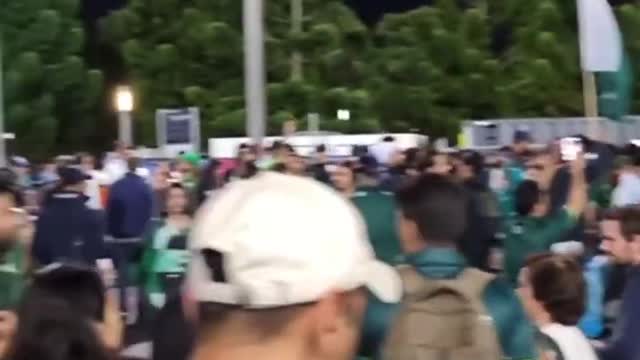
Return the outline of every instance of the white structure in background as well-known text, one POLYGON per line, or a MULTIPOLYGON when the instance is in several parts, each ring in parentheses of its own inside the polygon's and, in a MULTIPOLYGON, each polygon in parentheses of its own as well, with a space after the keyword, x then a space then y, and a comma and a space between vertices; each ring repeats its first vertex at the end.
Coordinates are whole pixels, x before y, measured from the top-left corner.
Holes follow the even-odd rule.
POLYGON ((156 111, 156 135, 157 147, 161 150, 163 157, 174 158, 181 152, 200 152, 200 110, 196 107, 179 109, 161 109, 156 111))
MULTIPOLYGON (((429 140, 427 136, 415 134, 373 134, 351 135, 343 135, 338 133, 322 132, 317 133, 297 133, 287 139, 287 143, 294 147, 299 155, 308 156, 312 154, 317 146, 322 144, 326 146, 329 155, 333 157, 348 157, 352 155, 353 147, 359 145, 366 146, 370 146, 381 143, 382 139, 387 136, 393 136, 395 140, 394 144, 398 150, 402 150, 427 144, 429 140)), ((209 139, 209 156, 213 158, 222 159, 228 159, 235 158, 240 145, 244 143, 251 143, 251 139, 247 137, 238 137, 236 138, 213 138, 209 139)), ((265 138, 264 143, 265 147, 269 147, 274 141, 283 141, 283 136, 265 138)))

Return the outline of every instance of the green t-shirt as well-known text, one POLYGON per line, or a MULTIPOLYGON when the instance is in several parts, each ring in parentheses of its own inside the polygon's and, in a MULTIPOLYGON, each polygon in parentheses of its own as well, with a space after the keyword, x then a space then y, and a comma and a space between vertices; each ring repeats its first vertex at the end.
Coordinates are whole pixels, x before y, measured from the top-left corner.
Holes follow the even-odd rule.
POLYGON ((391 264, 399 264, 402 260, 402 254, 398 237, 396 224, 397 222, 396 205, 392 194, 374 189, 363 189, 354 193, 351 199, 356 207, 359 209, 366 223, 369 239, 377 257, 384 262, 391 264))
POLYGON ((0 260, 0 310, 11 309, 15 308, 20 300, 26 283, 26 252, 23 246, 17 245, 0 260))
POLYGON ((518 277, 520 270, 529 256, 539 253, 549 251, 551 246, 555 243, 565 240, 565 236, 576 226, 578 220, 578 216, 572 215, 567 209, 562 209, 548 216, 539 218, 529 217, 514 217, 506 221, 504 244, 505 268, 505 273, 508 279, 514 286, 517 285, 518 277))

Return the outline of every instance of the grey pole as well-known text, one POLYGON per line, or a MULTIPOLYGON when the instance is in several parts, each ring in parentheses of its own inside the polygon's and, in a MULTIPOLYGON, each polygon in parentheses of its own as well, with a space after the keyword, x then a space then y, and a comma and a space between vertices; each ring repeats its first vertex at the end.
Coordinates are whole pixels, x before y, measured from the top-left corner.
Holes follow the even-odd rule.
POLYGON ((4 91, 3 75, 4 71, 3 64, 3 48, 2 50, 3 43, 2 36, 2 32, 0 32, 0 167, 7 167, 6 150, 6 141, 4 135, 5 134, 4 127, 4 91))
MULTIPOLYGON (((303 30, 304 12, 303 4, 303 0, 291 0, 291 29, 292 33, 300 34, 303 30)), ((293 52, 291 60, 291 80, 296 81, 301 81, 303 78, 303 56, 301 52, 297 50, 293 52)))
POLYGON ((133 140, 132 117, 131 112, 127 111, 118 111, 118 136, 119 142, 127 146, 133 146, 133 140))
POLYGON ((244 0, 243 5, 243 19, 245 55, 245 100, 247 112, 246 125, 246 130, 249 137, 253 140, 255 144, 261 144, 265 134, 265 120, 267 109, 265 90, 265 71, 264 48, 264 8, 263 0, 244 0))

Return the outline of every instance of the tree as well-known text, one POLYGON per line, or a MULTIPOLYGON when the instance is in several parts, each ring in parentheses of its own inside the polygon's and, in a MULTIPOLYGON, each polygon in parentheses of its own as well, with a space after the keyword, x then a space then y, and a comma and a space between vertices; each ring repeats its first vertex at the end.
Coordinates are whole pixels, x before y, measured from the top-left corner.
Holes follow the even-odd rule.
POLYGON ((22 0, 5 3, 0 11, 0 34, 2 38, 5 79, 6 125, 8 131, 15 132, 18 140, 15 144, 17 152, 38 158, 60 151, 76 150, 88 147, 88 135, 95 131, 96 106, 102 92, 102 75, 101 71, 87 69, 83 59, 84 31, 77 17, 80 3, 76 0, 52 0, 44 2, 35 0, 22 0))
POLYGON ((490 52, 491 36, 485 7, 462 9, 452 0, 439 0, 433 7, 425 7, 403 14, 386 16, 376 31, 377 52, 374 57, 376 66, 375 72, 378 76, 371 85, 374 96, 373 107, 386 129, 397 131, 413 129, 427 132, 433 135, 454 135, 461 119, 491 114, 495 112, 493 87, 489 86, 497 77, 498 64, 490 52))

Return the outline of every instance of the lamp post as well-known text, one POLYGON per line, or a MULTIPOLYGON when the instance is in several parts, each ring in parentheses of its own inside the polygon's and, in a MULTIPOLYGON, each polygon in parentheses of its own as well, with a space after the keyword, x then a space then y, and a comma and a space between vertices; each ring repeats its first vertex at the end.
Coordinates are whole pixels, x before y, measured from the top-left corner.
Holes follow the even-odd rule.
POLYGON ((257 146, 261 144, 265 134, 265 119, 267 111, 265 88, 266 77, 265 72, 264 45, 264 5, 263 0, 244 0, 243 5, 243 22, 245 55, 245 95, 247 111, 246 128, 248 135, 257 146))
POLYGON ((132 146, 133 144, 132 112, 134 108, 134 97, 131 89, 127 86, 121 86, 116 89, 115 96, 115 105, 118 112, 118 138, 121 143, 126 146, 132 146))

